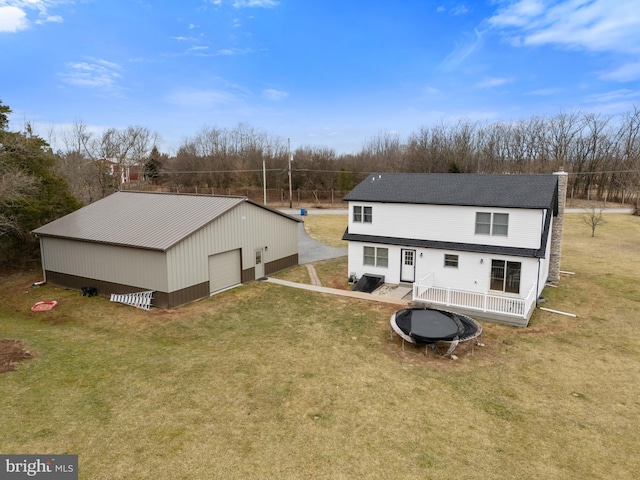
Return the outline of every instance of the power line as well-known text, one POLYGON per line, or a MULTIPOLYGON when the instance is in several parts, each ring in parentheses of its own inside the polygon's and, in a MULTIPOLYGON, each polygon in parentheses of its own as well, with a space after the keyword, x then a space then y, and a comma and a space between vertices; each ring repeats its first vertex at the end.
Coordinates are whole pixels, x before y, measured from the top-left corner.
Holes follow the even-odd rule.
MULTIPOLYGON (((224 173, 251 173, 262 172, 264 169, 239 169, 235 170, 196 170, 162 171, 158 174, 168 175, 175 174, 201 174, 224 173)), ((377 170, 373 171, 336 170, 313 169, 307 168, 292 168, 293 172, 331 173, 342 173, 365 174, 367 175, 375 173, 423 173, 421 172, 386 172, 377 170)), ((616 174, 631 173, 640 174, 640 170, 605 170, 603 171, 596 171, 564 172, 570 175, 587 175, 616 174)), ((276 169, 266 169, 267 172, 279 172, 281 175, 287 172, 286 166, 285 169, 280 168, 276 169)))

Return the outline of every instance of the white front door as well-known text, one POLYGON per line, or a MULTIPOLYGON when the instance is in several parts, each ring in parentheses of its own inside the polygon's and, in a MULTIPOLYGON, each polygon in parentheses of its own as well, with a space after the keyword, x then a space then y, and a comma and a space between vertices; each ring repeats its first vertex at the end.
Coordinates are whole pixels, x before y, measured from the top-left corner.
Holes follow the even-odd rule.
POLYGON ((415 258, 416 252, 415 250, 401 249, 401 271, 400 282, 406 282, 413 283, 415 280, 415 258))
POLYGON ((259 279, 263 277, 264 277, 264 266, 263 249, 256 249, 255 252, 255 279, 259 279))

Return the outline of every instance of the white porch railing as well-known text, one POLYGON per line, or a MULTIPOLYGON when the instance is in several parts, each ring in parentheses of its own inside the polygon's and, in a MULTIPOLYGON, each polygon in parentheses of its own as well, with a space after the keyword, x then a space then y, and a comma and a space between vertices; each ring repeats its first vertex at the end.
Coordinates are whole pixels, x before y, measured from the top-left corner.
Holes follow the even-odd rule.
POLYGON ((414 283, 412 299, 416 302, 426 302, 449 307, 457 307, 471 309, 481 312, 497 314, 513 317, 527 319, 533 309, 535 300, 535 284, 533 284, 525 298, 519 298, 459 290, 448 287, 433 286, 434 276, 433 272, 414 283))

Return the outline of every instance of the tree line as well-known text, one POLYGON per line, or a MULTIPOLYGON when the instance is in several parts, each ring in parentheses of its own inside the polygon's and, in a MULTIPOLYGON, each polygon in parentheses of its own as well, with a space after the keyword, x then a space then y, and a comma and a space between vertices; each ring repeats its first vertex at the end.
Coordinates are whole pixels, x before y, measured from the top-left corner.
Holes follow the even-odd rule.
POLYGON ((358 153, 338 155, 331 147, 299 146, 292 151, 286 139, 241 122, 233 128, 205 127, 183 140, 174 154, 161 153, 161 136, 143 126, 130 126, 123 129, 109 128, 98 134, 80 121, 68 128, 49 131, 47 140, 34 135, 28 123, 22 132, 8 132, 8 116, 12 110, 0 103, 0 264, 19 263, 37 252, 37 244, 30 234, 30 230, 84 205, 100 199, 122 188, 123 172, 133 173, 133 188, 160 188, 173 191, 225 192, 262 189, 265 182, 269 189, 282 192, 290 190, 317 192, 336 191, 339 198, 372 172, 459 173, 549 173, 564 168, 569 174, 569 196, 597 201, 615 201, 638 206, 640 194, 640 110, 636 107, 624 114, 610 115, 580 112, 562 113, 549 117, 534 116, 510 122, 475 122, 466 120, 423 126, 405 138, 396 133, 378 132, 365 142, 358 153))
POLYGON ((109 159, 123 167, 136 166, 145 182, 175 190, 196 189, 217 191, 250 187, 263 187, 265 179, 268 188, 277 190, 289 188, 289 165, 293 173, 291 181, 294 190, 347 192, 371 172, 478 173, 550 173, 561 168, 570 173, 569 193, 571 197, 637 203, 640 183, 640 110, 634 107, 632 111, 617 116, 582 112, 560 113, 551 117, 532 117, 510 122, 493 123, 464 121, 423 126, 403 139, 397 133, 379 132, 363 144, 361 150, 354 154, 337 154, 331 147, 301 146, 291 151, 285 139, 243 123, 232 128, 204 127, 194 135, 184 139, 174 155, 159 153, 159 135, 143 127, 132 126, 122 130, 108 129, 100 135, 92 134, 85 125, 76 122, 71 129, 59 133, 65 147, 57 152, 59 172, 68 181, 74 195, 84 203, 90 203, 121 187, 103 167, 89 160, 109 159))

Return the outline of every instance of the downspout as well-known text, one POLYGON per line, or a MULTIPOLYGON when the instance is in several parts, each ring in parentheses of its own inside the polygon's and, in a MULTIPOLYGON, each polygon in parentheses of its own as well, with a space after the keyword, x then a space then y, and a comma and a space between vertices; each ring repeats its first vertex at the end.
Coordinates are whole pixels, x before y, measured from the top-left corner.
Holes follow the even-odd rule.
POLYGON ((540 285, 540 278, 541 262, 541 258, 538 258, 538 270, 536 284, 537 282, 536 291, 536 299, 535 301, 537 306, 537 304, 541 294, 540 285))
POLYGON ((43 280, 45 283, 47 282, 45 265, 43 248, 43 244, 42 237, 37 236, 36 234, 36 238, 38 238, 40 247, 41 262, 43 275, 43 280))
MULTIPOLYGON (((538 269, 536 281, 536 305, 541 292, 540 287, 541 257, 538 257, 538 269)), ((551 210, 544 210, 544 208, 541 212, 541 231, 544 232, 545 215, 552 215, 551 210)), ((543 238, 541 234, 541 246, 542 244, 543 238)))

